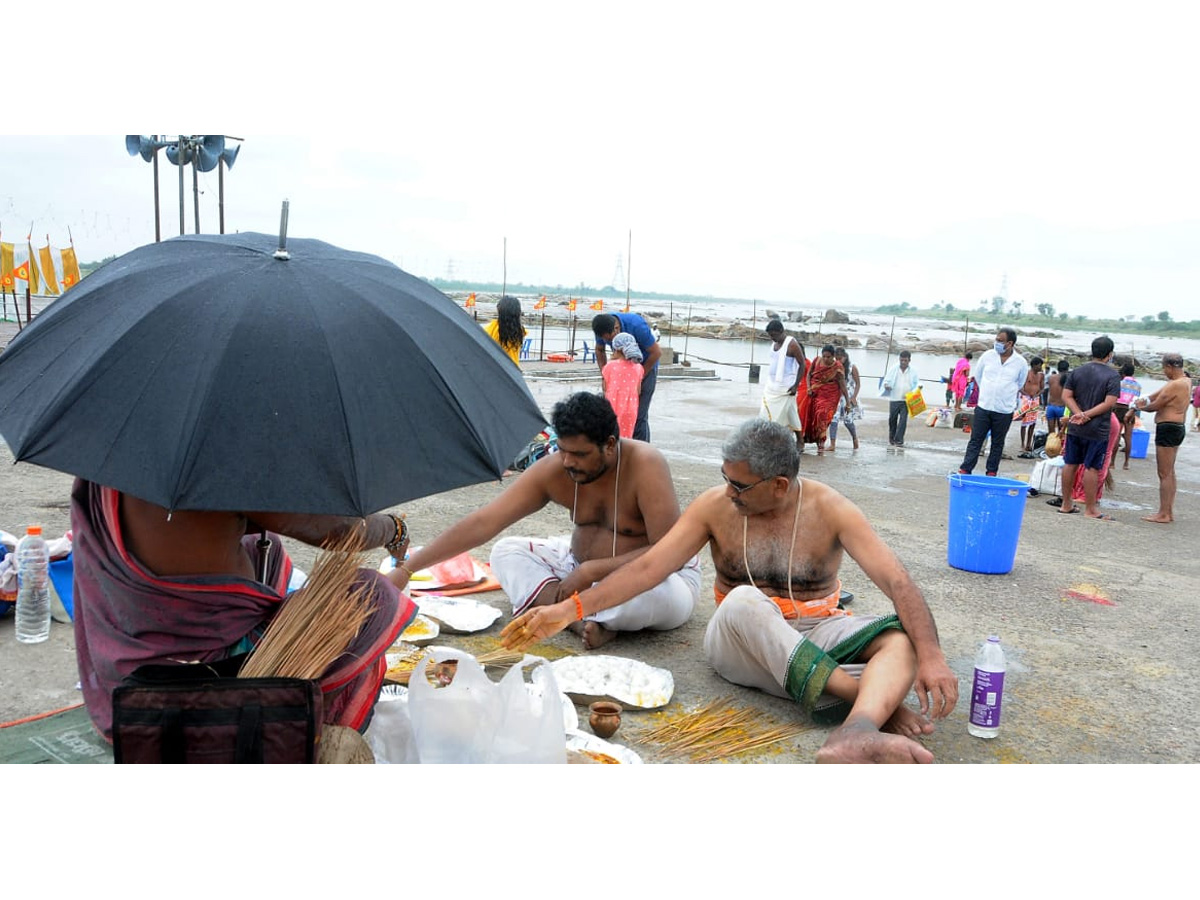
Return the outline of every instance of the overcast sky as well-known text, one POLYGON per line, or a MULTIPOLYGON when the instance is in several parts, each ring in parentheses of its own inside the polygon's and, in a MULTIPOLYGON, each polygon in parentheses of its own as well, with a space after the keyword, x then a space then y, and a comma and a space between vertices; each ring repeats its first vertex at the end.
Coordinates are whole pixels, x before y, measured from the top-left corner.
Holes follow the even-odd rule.
MULTIPOLYGON (((37 114, 6 119, 24 131, 222 133, 244 138, 235 166, 225 174, 225 230, 277 232, 281 200, 290 200, 289 233, 381 255, 420 276, 502 280, 506 239, 508 282, 603 286, 613 282, 619 257, 635 291, 683 292, 817 306, 947 302, 972 308, 1007 287, 1008 298, 1096 316, 1170 312, 1176 319, 1200 318, 1200 193, 1195 94, 1200 67, 1184 5, 1138 5, 1119 17, 1082 4, 992 5, 983 13, 970 4, 728 4, 456 5, 415 13, 343 3, 320 19, 241 7, 166 23, 148 52, 144 39, 122 33, 97 42, 93 29, 113 29, 112 14, 82 6, 54 65, 40 52, 30 57, 27 90, 37 114)), ((125 151, 123 133, 100 137, 5 135, 0 156, 0 230, 4 241, 23 241, 32 221, 35 244, 65 245, 68 227, 84 262, 153 241, 153 167, 125 151)), ((159 155, 162 236, 179 232, 178 170, 159 155)), ((216 171, 200 175, 200 230, 218 231, 216 171)), ((186 231, 194 231, 191 169, 186 172, 186 231)))

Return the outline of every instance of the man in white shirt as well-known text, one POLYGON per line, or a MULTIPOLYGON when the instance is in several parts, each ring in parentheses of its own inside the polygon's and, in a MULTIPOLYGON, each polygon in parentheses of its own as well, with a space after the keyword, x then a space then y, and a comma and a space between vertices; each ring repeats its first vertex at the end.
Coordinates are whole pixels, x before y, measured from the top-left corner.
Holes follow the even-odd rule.
POLYGON ((994 348, 983 353, 971 373, 978 385, 979 394, 966 453, 959 469, 959 474, 971 474, 978 460, 984 440, 990 436, 991 442, 985 470, 987 476, 996 476, 1002 456, 1005 440, 1017 407, 1019 393, 1025 382, 1029 366, 1023 356, 1015 351, 1017 333, 1012 327, 1004 326, 996 332, 994 348))
POLYGON ((882 385, 882 395, 889 399, 889 413, 888 426, 889 446, 903 446, 909 416, 906 395, 919 386, 919 379, 916 370, 910 365, 911 353, 907 350, 900 351, 898 364, 886 373, 882 385))

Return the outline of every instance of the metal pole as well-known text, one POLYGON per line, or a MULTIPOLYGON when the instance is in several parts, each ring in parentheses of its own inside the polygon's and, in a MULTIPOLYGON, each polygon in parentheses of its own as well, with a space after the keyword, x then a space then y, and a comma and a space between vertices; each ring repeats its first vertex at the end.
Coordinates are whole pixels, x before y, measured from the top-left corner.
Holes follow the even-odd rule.
POLYGON ((178 139, 178 164, 179 204, 179 233, 181 236, 185 234, 184 183, 184 157, 185 147, 184 138, 181 134, 178 139))
POLYGON ((218 159, 219 191, 219 234, 225 234, 224 221, 224 180, 223 176, 224 168, 223 157, 218 159))
POLYGON ((159 184, 158 149, 157 145, 160 135, 153 135, 152 139, 155 145, 152 158, 154 183, 155 238, 156 243, 161 241, 160 207, 159 184))
POLYGON ((629 232, 629 243, 627 256, 626 275, 627 284, 626 297, 626 310, 630 310, 630 295, 631 273, 631 229, 629 232))
POLYGON ((689 304, 685 336, 685 345, 683 357, 685 362, 687 361, 687 354, 688 340, 690 337, 691 305, 689 304))
POLYGON ((192 164, 193 178, 193 202, 195 233, 200 234, 199 204, 198 199, 198 177, 197 160, 194 155, 192 164))
POLYGON ((890 355, 894 334, 895 317, 894 315, 889 336, 887 356, 883 373, 880 377, 880 383, 881 385, 889 370, 890 366, 890 355))
POLYGON ((964 347, 963 351, 964 355, 968 350, 968 346, 969 315, 965 317, 964 324, 964 347))
POLYGON ((541 326, 539 344, 539 361, 544 361, 544 350, 545 328, 546 314, 543 309, 541 317, 541 326))
POLYGON ((753 333, 751 338, 750 363, 753 364, 754 360, 754 347, 757 335, 756 320, 756 297, 752 303, 752 329, 753 333))

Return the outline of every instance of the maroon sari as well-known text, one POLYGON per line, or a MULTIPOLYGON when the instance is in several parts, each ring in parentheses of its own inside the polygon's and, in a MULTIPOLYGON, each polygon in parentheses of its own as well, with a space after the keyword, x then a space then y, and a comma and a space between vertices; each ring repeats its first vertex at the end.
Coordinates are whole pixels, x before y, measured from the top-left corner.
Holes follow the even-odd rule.
MULTIPOLYGON (((233 654, 244 639, 256 644, 265 626, 284 602, 293 567, 278 535, 273 534, 265 584, 238 576, 210 575, 159 577, 147 570, 126 548, 120 526, 118 492, 77 478, 72 494, 74 589, 74 625, 82 694, 96 729, 111 741, 112 693, 125 676, 141 665, 193 660, 210 662, 233 654)), ((360 568, 359 577, 369 582, 375 610, 347 651, 319 679, 324 697, 326 723, 362 729, 370 719, 386 670, 386 651, 416 615, 416 605, 377 572, 360 568)), ((244 537, 243 549, 254 559, 257 534, 244 537)))

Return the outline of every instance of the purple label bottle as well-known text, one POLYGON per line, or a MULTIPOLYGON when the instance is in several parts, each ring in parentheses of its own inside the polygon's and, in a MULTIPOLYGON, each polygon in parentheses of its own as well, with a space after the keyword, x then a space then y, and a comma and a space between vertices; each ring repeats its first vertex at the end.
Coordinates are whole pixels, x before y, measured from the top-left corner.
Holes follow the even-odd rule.
POLYGON ((999 731, 1006 665, 1005 657, 997 636, 990 636, 980 649, 976 657, 968 729, 971 735, 983 738, 995 738, 999 731))

